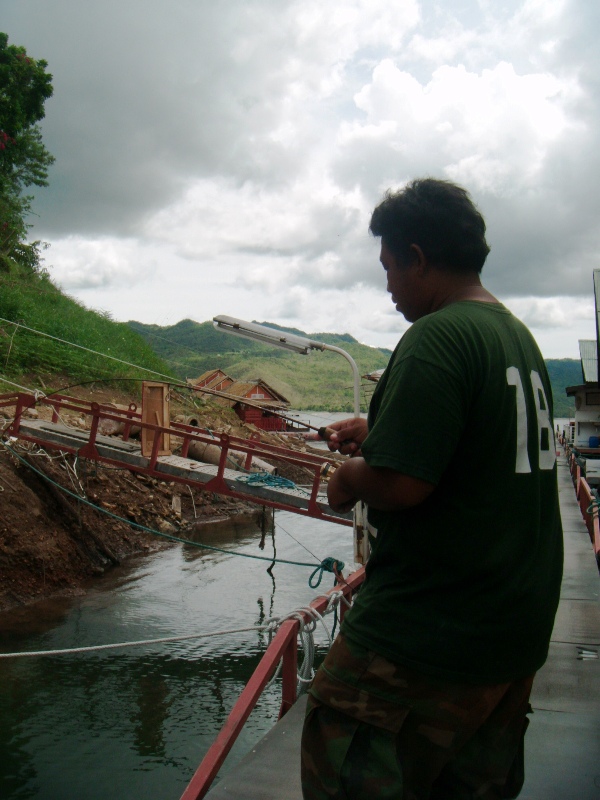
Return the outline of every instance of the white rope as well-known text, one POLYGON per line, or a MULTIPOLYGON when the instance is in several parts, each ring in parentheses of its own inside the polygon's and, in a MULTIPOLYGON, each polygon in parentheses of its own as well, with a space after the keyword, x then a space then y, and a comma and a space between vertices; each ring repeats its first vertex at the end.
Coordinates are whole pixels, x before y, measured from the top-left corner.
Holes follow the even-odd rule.
MULTIPOLYGON (((298 634, 302 651, 302 661, 297 672, 297 685, 296 690, 298 695, 303 692, 306 684, 310 683, 314 675, 313 662, 314 664, 315 647, 313 634, 315 627, 315 622, 312 617, 307 623, 302 616, 299 609, 280 619, 268 621, 270 633, 271 633, 273 623, 276 622, 278 628, 285 620, 292 619, 296 619, 299 623, 299 630, 298 634)), ((265 689, 269 689, 275 682, 280 677, 283 665, 283 658, 281 658, 273 675, 267 684, 265 685, 265 689)), ((331 645, 331 638, 326 628, 329 642, 331 645)))
POLYGON ((297 693, 299 694, 305 690, 307 684, 310 683, 314 676, 314 667, 315 645, 314 641, 313 630, 309 630, 306 626, 300 629, 300 638, 303 654, 302 662, 298 668, 297 677, 297 693))
POLYGON ((34 657, 77 654, 82 653, 96 652, 126 647, 144 646, 182 641, 196 639, 214 637, 227 634, 233 634, 252 631, 264 630, 268 626, 250 626, 244 628, 224 630, 208 633, 199 633, 169 637, 116 643, 41 651, 32 651, 5 653, 0 653, 0 659, 19 657, 34 657))
MULTIPOLYGON (((287 619, 296 619, 299 623, 299 634, 303 657, 297 673, 297 694, 302 693, 315 676, 313 667, 315 652, 314 633, 317 621, 321 622, 326 634, 330 648, 332 644, 332 638, 323 618, 330 613, 343 600, 349 608, 351 605, 344 596, 342 591, 337 590, 330 595, 321 595, 328 598, 328 604, 322 615, 312 607, 303 607, 294 611, 277 621, 279 625, 287 619), (302 615, 303 611, 309 618, 308 623, 302 615)), ((281 659, 273 676, 265 688, 269 688, 280 676, 284 659, 281 659)))
POLYGON ((21 385, 14 382, 10 381, 4 377, 0 377, 0 381, 7 384, 23 390, 34 395, 36 401, 41 398, 47 396, 40 390, 32 389, 28 387, 21 386, 21 385))
POLYGON ((68 422, 66 420, 57 410, 58 409, 54 408, 54 412, 55 412, 57 417, 64 426, 70 430, 79 431, 82 429, 78 427, 73 425, 72 425, 68 422))
POLYGON ((299 620, 302 628, 303 625, 301 612, 305 612, 310 617, 310 621, 303 626, 312 632, 316 629, 316 621, 320 621, 326 634, 330 647, 332 643, 331 635, 325 624, 323 616, 313 608, 309 607, 303 607, 293 612, 289 616, 290 618, 294 618, 299 620))
POLYGON ((6 418, 8 419, 4 419, 3 423, 1 425, 0 432, 3 432, 2 433, 14 422, 14 418, 6 418))
MULTIPOLYGON (((313 608, 303 607, 281 617, 269 618, 264 624, 205 633, 200 633, 125 642, 53 650, 0 653, 0 659, 23 657, 33 657, 65 655, 103 651, 113 649, 169 643, 194 639, 210 638, 223 635, 255 631, 268 631, 270 640, 274 632, 288 619, 298 620, 300 627, 299 633, 304 653, 312 646, 314 656, 314 639, 313 634, 316 627, 316 622, 320 621, 326 633, 329 645, 333 644, 331 636, 323 618, 339 603, 343 593, 339 591, 330 595, 332 601, 322 615, 313 608), (308 635, 312 641, 305 649, 302 634, 308 635), (305 621, 302 612, 306 613, 310 620, 305 621)), ((280 672, 281 661, 277 671, 270 684, 280 672)), ((298 675, 299 680, 306 682, 305 677, 298 675)))
POLYGON ((339 591, 333 592, 329 595, 325 595, 329 598, 327 607, 324 612, 324 614, 329 613, 330 609, 335 605, 338 605, 341 601, 345 604, 348 609, 350 609, 352 605, 350 601, 346 598, 342 590, 337 590, 339 591))
MULTIPOLYGON (((120 363, 143 371, 147 373, 156 375, 167 379, 173 382, 173 376, 169 376, 112 356, 94 350, 86 347, 37 330, 13 321, 0 317, 0 321, 12 324, 39 335, 85 351, 120 363)), ((16 386, 18 384, 11 384, 16 386)))
POLYGON ((29 457, 36 458, 45 458, 49 461, 58 461, 64 458, 65 452, 60 449, 56 455, 52 455, 47 451, 34 443, 19 440, 13 437, 9 437, 9 441, 13 440, 9 448, 4 441, 0 441, 0 446, 2 446, 10 453, 11 450, 25 452, 29 457))

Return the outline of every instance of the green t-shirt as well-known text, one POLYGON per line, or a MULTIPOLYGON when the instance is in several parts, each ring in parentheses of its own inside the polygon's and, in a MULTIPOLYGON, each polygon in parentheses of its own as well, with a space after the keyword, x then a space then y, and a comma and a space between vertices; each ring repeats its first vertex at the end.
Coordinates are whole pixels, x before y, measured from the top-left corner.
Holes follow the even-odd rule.
POLYGON ((361 450, 367 463, 426 480, 436 487, 426 501, 409 509, 391 511, 369 510, 369 521, 376 530, 365 583, 341 629, 350 638, 389 659, 429 674, 481 684, 506 682, 534 673, 545 661, 559 597, 562 569, 562 532, 558 502, 551 390, 544 362, 530 331, 500 304, 457 302, 414 323, 399 343, 373 396, 369 416, 369 434, 361 450))

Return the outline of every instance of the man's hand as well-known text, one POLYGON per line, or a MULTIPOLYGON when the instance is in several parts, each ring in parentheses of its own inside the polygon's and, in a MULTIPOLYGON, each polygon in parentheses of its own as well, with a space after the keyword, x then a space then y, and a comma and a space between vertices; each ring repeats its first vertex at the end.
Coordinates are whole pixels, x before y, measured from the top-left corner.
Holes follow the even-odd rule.
POLYGON ((322 430, 330 452, 337 451, 345 455, 360 455, 361 447, 368 434, 368 428, 366 419, 360 418, 350 418, 333 423, 322 430))
POLYGON ((328 485, 328 501, 331 508, 338 513, 344 513, 350 510, 358 500, 364 501, 372 508, 384 510, 392 510, 414 506, 424 501, 435 488, 434 484, 395 471, 388 468, 371 468, 360 456, 346 461, 333 473, 328 485))

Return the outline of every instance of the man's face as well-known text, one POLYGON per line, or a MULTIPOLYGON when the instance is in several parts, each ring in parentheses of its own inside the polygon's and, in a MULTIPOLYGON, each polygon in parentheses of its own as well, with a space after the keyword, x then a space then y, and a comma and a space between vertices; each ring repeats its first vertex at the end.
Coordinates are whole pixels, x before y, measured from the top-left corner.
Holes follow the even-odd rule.
POLYGON ((421 294, 422 290, 419 284, 416 263, 402 263, 394 256, 382 241, 381 248, 380 260, 386 273, 387 281, 387 290, 391 295, 397 310, 404 315, 407 321, 413 322, 421 317, 424 312, 421 308, 423 300, 421 294))

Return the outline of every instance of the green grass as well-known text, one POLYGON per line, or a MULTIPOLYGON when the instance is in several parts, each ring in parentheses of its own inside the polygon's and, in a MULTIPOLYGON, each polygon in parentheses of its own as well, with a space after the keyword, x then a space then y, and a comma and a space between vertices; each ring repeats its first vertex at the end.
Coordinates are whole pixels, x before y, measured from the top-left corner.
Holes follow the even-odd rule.
POLYGON ((118 380, 130 380, 153 379, 150 370, 166 374, 173 374, 166 363, 126 323, 116 323, 107 315, 90 310, 60 291, 45 274, 22 276, 14 272, 0 276, 0 375, 10 380, 26 374, 32 384, 43 387, 52 383, 57 375, 74 383, 94 382, 106 383, 118 380), (144 368, 140 369, 107 359, 107 355, 144 368), (65 341, 60 342, 25 329, 33 329, 65 341), (96 355, 88 350, 97 351, 103 355, 96 355))

